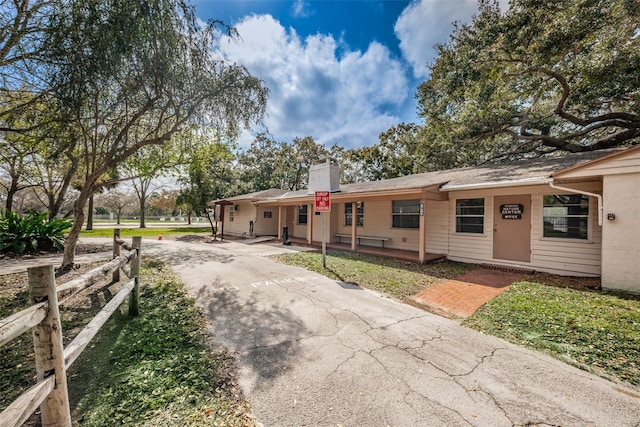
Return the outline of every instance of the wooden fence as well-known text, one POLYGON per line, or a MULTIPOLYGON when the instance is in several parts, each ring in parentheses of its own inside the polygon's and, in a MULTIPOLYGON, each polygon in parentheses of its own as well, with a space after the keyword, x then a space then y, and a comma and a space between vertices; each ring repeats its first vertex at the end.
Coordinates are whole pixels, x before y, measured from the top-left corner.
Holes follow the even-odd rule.
POLYGON ((119 230, 114 230, 114 259, 107 263, 56 288, 53 266, 49 265, 30 268, 27 270, 30 295, 33 305, 0 321, 0 347, 32 329, 37 377, 37 383, 8 406, 0 415, 0 427, 20 427, 40 405, 43 426, 60 427, 71 427, 71 420, 66 371, 72 364, 123 301, 129 296, 129 315, 138 315, 139 285, 139 274, 141 254, 141 237, 134 237, 131 246, 119 238, 119 230), (121 268, 131 280, 116 294, 73 340, 67 347, 63 347, 62 330, 58 306, 81 291, 112 274, 113 280, 118 280, 121 268), (130 252, 120 256, 120 246, 130 252))

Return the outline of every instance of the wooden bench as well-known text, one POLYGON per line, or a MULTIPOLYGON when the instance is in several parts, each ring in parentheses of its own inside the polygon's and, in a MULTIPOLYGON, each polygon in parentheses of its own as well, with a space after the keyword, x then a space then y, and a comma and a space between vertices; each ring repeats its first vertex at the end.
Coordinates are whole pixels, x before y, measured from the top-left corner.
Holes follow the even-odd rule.
MULTIPOLYGON (((391 240, 391 238, 386 237, 368 236, 356 235, 356 238, 358 242, 358 246, 362 245, 361 244, 361 239, 367 240, 380 241, 383 249, 384 247, 385 242, 391 240)), ((343 238, 347 238, 351 239, 352 235, 348 234, 336 233, 335 236, 338 239, 338 243, 341 243, 341 239, 343 238)))

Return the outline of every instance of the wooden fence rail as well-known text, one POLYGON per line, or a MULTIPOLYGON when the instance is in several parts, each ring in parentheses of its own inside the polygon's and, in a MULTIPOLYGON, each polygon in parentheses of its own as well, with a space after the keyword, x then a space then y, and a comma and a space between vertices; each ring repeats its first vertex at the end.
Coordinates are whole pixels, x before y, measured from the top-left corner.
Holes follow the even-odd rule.
POLYGON ((119 228, 114 233, 114 256, 113 260, 56 288, 53 266, 49 265, 30 268, 27 271, 31 298, 33 305, 0 321, 0 347, 30 330, 34 331, 33 336, 37 378, 37 383, 19 397, 0 413, 0 427, 19 427, 40 407, 43 426, 60 427, 71 427, 71 420, 66 371, 73 363, 110 317, 128 296, 129 300, 129 314, 136 316, 139 312, 139 276, 141 253, 141 236, 134 237, 131 246, 119 238, 119 228), (59 307, 79 292, 112 274, 112 279, 119 278, 119 272, 130 264, 130 268, 125 272, 131 280, 121 289, 83 329, 65 349, 63 346, 59 307), (120 246, 131 252, 120 256, 120 246))

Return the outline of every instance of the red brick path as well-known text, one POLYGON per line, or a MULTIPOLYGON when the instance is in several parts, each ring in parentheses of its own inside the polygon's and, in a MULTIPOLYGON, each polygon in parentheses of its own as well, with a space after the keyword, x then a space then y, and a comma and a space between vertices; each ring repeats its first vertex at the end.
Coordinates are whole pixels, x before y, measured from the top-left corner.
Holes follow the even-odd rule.
POLYGON ((508 289, 509 285, 523 278, 525 274, 478 268, 454 279, 449 280, 426 289, 410 298, 411 302, 425 309, 450 318, 464 318, 472 314, 483 305, 501 293, 508 289))

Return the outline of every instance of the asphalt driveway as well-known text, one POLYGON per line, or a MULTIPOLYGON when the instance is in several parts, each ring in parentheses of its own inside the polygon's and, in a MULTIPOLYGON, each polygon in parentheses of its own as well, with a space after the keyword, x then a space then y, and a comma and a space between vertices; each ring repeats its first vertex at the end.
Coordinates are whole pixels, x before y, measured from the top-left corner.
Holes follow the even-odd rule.
POLYGON ((572 367, 539 353, 524 349, 460 326, 457 322, 434 315, 349 284, 337 282, 303 269, 276 263, 264 256, 293 249, 277 245, 248 245, 237 242, 193 244, 170 240, 145 241, 142 249, 172 264, 211 322, 216 345, 228 347, 237 353, 241 384, 259 422, 267 426, 491 426, 537 425, 548 426, 640 426, 640 394, 637 389, 612 382, 572 367))

